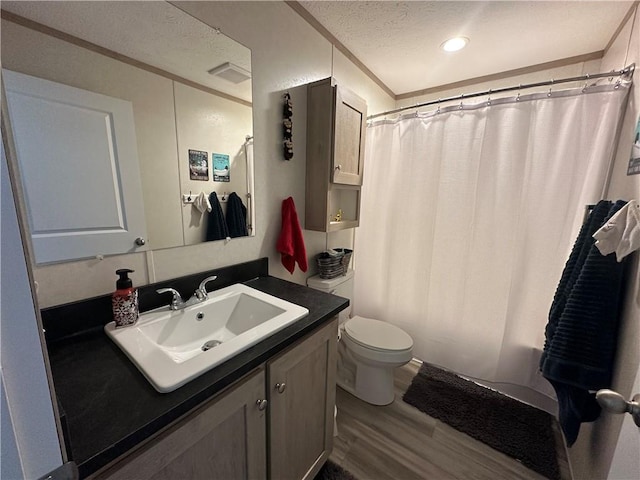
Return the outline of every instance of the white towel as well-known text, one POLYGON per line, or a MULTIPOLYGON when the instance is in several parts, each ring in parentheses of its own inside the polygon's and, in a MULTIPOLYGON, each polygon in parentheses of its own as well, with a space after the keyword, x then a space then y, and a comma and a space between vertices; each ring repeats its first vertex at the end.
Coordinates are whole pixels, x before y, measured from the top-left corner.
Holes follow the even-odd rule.
POLYGON ((207 195, 203 192, 202 192, 194 199, 193 206, 202 213, 206 211, 211 213, 212 208, 207 195))
POLYGON ((597 231, 592 236, 596 240, 595 245, 603 256, 615 252, 617 261, 621 262, 624 257, 636 250, 640 249, 640 206, 637 200, 631 200, 614 215, 597 231))

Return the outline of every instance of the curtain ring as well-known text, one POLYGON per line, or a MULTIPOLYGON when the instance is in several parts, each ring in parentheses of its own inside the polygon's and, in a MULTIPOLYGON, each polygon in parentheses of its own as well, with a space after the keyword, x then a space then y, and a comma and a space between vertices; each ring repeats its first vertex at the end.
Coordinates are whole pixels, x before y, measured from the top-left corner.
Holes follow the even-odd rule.
POLYGON ((551 97, 552 93, 551 87, 550 86, 548 93, 547 92, 547 97, 551 97))
POLYGON ((488 96, 486 104, 487 106, 491 106, 491 98, 489 97, 488 96))
POLYGON ((519 91, 516 97, 516 102, 519 102, 520 100, 520 93, 519 91))
POLYGON ((615 84, 614 89, 616 89, 616 90, 620 88, 621 84, 621 80, 619 77, 615 84))
POLYGON ((582 89, 582 93, 585 93, 588 87, 587 83, 585 81, 585 83, 582 89))
POLYGON ((436 112, 436 114, 439 114, 441 112, 440 105, 441 100, 442 99, 438 98, 438 104, 436 112))

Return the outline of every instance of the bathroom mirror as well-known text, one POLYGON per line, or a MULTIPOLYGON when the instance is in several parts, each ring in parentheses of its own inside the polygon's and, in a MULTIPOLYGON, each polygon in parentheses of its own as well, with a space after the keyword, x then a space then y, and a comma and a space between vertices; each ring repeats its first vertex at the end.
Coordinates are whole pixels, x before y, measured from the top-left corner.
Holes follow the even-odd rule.
MULTIPOLYGON (((251 53, 249 49, 223 34, 221 30, 205 24, 166 2, 19 2, 2 1, 2 54, 3 68, 80 89, 128 101, 132 104, 146 226, 146 249, 153 250, 194 244, 207 240, 208 212, 200 212, 193 203, 201 193, 207 197, 215 190, 223 212, 230 193, 235 192, 247 209, 247 233, 252 236, 255 229, 253 197, 252 104, 251 53)), ((78 208, 88 208, 84 202, 77 202, 78 208)))

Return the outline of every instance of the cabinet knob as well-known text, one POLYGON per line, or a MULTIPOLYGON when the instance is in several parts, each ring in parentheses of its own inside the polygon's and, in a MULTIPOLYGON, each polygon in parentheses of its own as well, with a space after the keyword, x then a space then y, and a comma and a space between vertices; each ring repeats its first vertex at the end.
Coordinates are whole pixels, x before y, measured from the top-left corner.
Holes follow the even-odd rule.
POLYGON ((135 243, 137 246, 141 246, 145 245, 146 242, 144 238, 140 237, 139 237, 135 239, 135 243))
POLYGON ((342 167, 339 163, 335 168, 335 170, 336 170, 340 171, 342 167))
POLYGON ((263 411, 266 409, 268 402, 266 399, 260 399, 256 402, 258 409, 258 410, 263 411))
POLYGON ((276 383, 275 388, 278 392, 278 393, 282 394, 285 390, 286 389, 286 385, 283 381, 282 383, 276 383))

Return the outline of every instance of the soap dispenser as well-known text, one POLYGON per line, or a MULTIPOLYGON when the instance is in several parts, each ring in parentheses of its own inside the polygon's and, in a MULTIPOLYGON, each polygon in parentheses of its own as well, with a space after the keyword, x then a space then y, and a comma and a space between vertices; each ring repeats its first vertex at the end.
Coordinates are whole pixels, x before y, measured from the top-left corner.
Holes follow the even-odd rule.
POLYGON ((132 280, 127 275, 135 271, 128 269, 120 269, 115 271, 119 278, 116 283, 116 290, 112 296, 112 303, 113 315, 116 326, 116 328, 123 327, 135 324, 139 316, 138 301, 138 290, 133 288, 132 280))

